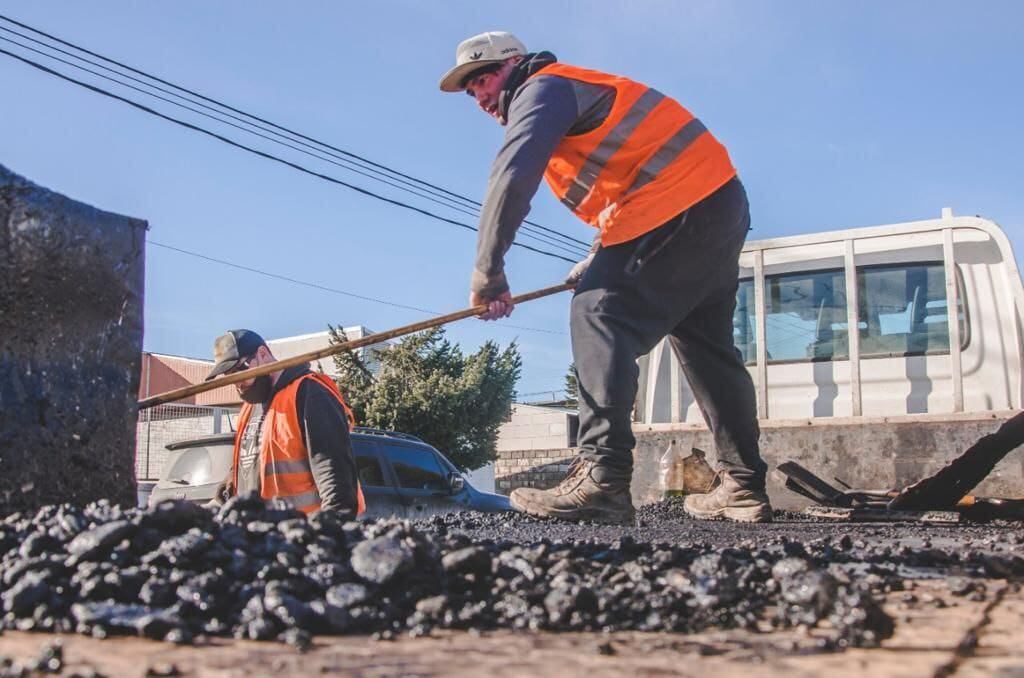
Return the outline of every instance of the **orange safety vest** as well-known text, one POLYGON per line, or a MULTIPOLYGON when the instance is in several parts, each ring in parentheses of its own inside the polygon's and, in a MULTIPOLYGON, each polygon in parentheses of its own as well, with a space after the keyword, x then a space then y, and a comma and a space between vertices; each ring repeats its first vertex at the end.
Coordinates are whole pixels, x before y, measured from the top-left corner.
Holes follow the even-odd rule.
MULTIPOLYGON (((347 416, 350 431, 354 426, 354 417, 335 383, 326 375, 311 373, 298 378, 274 395, 265 415, 260 453, 261 496, 266 500, 281 499, 295 508, 308 514, 321 509, 321 500, 310 465, 308 452, 302 438, 302 429, 297 416, 296 400, 300 384, 307 379, 312 379, 322 384, 341 404, 347 416)), ((238 475, 241 440, 252 413, 252 405, 244 403, 239 416, 238 431, 234 446, 233 477, 234 487, 238 488, 238 475)), ((365 512, 365 499, 357 479, 357 515, 365 512)))
POLYGON ((674 100, 647 86, 623 77, 556 63, 540 69, 530 77, 552 75, 614 88, 616 96, 610 113, 600 126, 583 134, 564 137, 555 150, 546 168, 545 178, 557 197, 581 219, 601 230, 601 243, 606 246, 627 242, 656 228, 711 194, 736 175, 727 152, 698 119, 674 100))

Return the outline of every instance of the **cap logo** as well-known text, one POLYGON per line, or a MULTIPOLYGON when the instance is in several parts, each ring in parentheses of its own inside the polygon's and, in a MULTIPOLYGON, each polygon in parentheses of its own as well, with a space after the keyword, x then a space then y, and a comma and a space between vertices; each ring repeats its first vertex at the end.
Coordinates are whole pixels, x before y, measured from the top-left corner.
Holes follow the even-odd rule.
POLYGON ((504 49, 500 52, 501 54, 512 53, 518 53, 519 49, 514 47, 510 47, 504 49))
POLYGON ((470 60, 476 60, 480 59, 483 55, 483 52, 475 52, 469 56, 470 60))

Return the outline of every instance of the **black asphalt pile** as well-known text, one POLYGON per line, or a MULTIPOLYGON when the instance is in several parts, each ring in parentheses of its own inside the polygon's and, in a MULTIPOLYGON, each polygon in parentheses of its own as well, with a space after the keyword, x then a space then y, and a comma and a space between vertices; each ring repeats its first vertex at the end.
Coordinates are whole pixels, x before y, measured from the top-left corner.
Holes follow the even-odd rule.
MULTIPOLYGON (((392 520, 358 522, 332 513, 311 517, 249 497, 233 499, 217 513, 182 502, 165 502, 146 510, 123 510, 101 501, 81 509, 68 505, 44 507, 34 514, 13 514, 0 523, 0 626, 7 629, 77 632, 100 637, 126 633, 185 644, 205 635, 283 641, 302 647, 316 634, 423 635, 435 628, 479 629, 700 631, 713 628, 818 627, 823 649, 873 645, 892 634, 893 622, 876 603, 878 594, 902 586, 893 562, 911 566, 937 563, 969 582, 976 576, 1024 576, 1024 561, 1009 552, 899 547, 845 535, 800 540, 766 529, 737 534, 729 524, 682 521, 676 503, 642 509, 639 527, 629 529, 538 521, 519 514, 457 514, 415 522, 392 520), (647 539, 644 531, 674 538, 647 539)), ((993 547, 1005 545, 1021 535, 1012 532, 991 538, 993 547)), ((805 524, 792 531, 814 536, 805 524)))
POLYGON ((8 657, 0 655, 0 678, 25 678, 48 674, 59 674, 63 671, 65 666, 64 661, 63 646, 58 642, 44 644, 40 649, 39 655, 32 660, 24 663, 19 663, 8 657))
POLYGON ((684 546, 700 550, 716 550, 732 547, 753 552, 765 550, 773 554, 792 552, 810 559, 820 567, 838 566, 847 571, 871 571, 898 584, 902 578, 956 575, 987 578, 1011 578, 1024 576, 1024 525, 1019 522, 994 522, 979 524, 850 523, 812 518, 806 515, 777 512, 775 522, 763 525, 688 519, 682 508, 682 499, 672 499, 638 508, 636 527, 628 527, 535 520, 520 514, 452 514, 432 519, 430 524, 436 529, 459 532, 475 539, 527 544, 544 539, 554 543, 608 543, 625 536, 643 544, 684 546))

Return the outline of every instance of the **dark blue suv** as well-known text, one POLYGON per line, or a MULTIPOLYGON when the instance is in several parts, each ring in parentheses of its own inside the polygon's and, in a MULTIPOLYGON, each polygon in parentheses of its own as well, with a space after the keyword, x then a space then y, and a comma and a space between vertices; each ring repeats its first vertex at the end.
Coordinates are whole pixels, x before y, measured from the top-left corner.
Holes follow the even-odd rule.
POLYGON ((512 510, 506 496, 483 492, 473 488, 451 462, 441 453, 418 438, 407 434, 357 427, 352 436, 354 454, 367 505, 366 515, 370 517, 399 516, 414 518, 463 510, 474 510, 488 512, 512 510))
MULTIPOLYGON (((394 516, 415 519, 435 514, 469 510, 493 512, 510 510, 508 497, 480 491, 472 487, 445 456, 419 438, 406 434, 361 427, 356 427, 351 436, 359 477, 367 504, 366 517, 373 518, 394 516)), ((150 505, 166 499, 185 499, 201 503, 210 501, 230 469, 233 451, 234 433, 172 443, 167 446, 169 453, 160 479, 149 496, 150 505)))

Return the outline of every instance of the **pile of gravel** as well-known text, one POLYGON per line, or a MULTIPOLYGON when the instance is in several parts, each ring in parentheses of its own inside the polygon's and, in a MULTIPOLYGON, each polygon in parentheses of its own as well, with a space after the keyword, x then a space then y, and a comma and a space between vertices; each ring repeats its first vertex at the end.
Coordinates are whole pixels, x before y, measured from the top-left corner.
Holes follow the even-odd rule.
MULTIPOLYGON (((891 635, 894 621, 878 606, 877 593, 900 586, 892 571, 868 563, 856 574, 830 563, 844 552, 842 544, 805 544, 782 537, 766 545, 656 544, 631 538, 513 541, 500 536, 514 526, 539 534, 555 525, 517 514, 440 516, 415 523, 395 520, 364 522, 325 512, 308 519, 302 513, 266 504, 254 496, 233 499, 216 513, 185 502, 167 501, 145 510, 124 510, 100 501, 82 509, 67 505, 43 507, 35 515, 13 514, 0 523, 0 628, 84 633, 99 637, 125 633, 186 644, 203 635, 284 641, 303 647, 313 634, 423 635, 435 628, 479 629, 701 631, 713 628, 754 628, 758 625, 821 627, 823 647, 870 646, 891 635), (486 539, 468 529, 489 531, 486 539)), ((1024 562, 1004 558, 1000 565, 1024 571, 1024 562)), ((666 505, 646 510, 649 518, 674 507, 666 505)))
POLYGON ((63 647, 59 642, 44 644, 40 649, 39 656, 25 663, 19 663, 11 658, 0 654, 0 678, 26 678, 48 674, 59 674, 65 669, 63 647))

